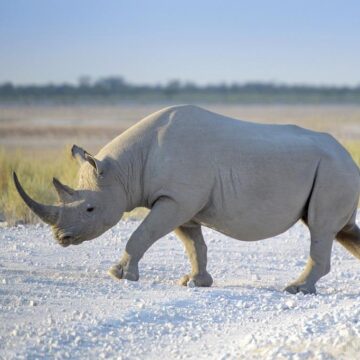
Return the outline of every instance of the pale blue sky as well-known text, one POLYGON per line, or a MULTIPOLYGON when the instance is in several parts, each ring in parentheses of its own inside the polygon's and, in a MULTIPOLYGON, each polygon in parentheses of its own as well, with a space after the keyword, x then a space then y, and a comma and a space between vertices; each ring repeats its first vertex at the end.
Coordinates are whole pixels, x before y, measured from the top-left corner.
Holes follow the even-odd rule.
POLYGON ((202 84, 212 82, 274 81, 292 83, 333 84, 347 84, 352 85, 360 83, 360 1, 304 0, 270 1, 240 1, 184 0, 180 1, 162 0, 98 0, 0 0, 0 82, 11 81, 16 83, 75 82, 80 75, 89 75, 94 78, 110 75, 123 75, 127 80, 137 83, 154 83, 177 79, 194 81, 202 84))

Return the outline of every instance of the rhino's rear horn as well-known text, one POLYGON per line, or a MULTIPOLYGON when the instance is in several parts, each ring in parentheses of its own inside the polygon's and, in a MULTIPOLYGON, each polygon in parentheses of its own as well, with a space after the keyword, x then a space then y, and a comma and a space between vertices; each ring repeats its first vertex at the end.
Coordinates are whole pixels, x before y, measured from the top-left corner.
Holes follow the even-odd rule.
POLYGON ((71 189, 69 186, 62 184, 59 180, 54 177, 53 180, 53 184, 55 188, 58 195, 60 201, 64 202, 64 203, 73 201, 73 197, 75 194, 75 190, 71 189))
POLYGON ((44 205, 37 202, 30 198, 26 193, 18 180, 16 173, 14 171, 13 177, 16 188, 21 197, 30 209, 46 223, 51 225, 55 225, 59 219, 59 215, 60 211, 58 207, 49 205, 44 205))

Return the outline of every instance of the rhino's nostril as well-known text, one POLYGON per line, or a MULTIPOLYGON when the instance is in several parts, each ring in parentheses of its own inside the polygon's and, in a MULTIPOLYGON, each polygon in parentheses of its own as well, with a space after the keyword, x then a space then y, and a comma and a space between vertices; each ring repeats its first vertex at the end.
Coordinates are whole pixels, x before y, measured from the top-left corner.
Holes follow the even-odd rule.
POLYGON ((71 236, 69 235, 64 235, 59 238, 59 244, 64 247, 66 247, 70 245, 71 243, 71 236))
POLYGON ((70 245, 71 241, 71 239, 72 239, 70 235, 65 235, 61 237, 60 240, 60 244, 63 245, 70 245))

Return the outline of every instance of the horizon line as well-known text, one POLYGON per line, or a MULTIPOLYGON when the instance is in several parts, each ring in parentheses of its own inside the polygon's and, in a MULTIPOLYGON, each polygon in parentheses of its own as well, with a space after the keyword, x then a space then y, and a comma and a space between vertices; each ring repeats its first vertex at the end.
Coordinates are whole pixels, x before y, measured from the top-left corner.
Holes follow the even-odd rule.
POLYGON ((341 83, 343 84, 327 83, 322 82, 320 83, 315 82, 311 83, 307 82, 294 82, 274 80, 244 80, 240 81, 236 80, 230 81, 222 80, 203 83, 190 80, 174 78, 164 81, 154 82, 150 83, 146 82, 142 83, 135 81, 130 81, 121 75, 106 75, 97 77, 93 77, 89 75, 80 75, 76 80, 61 80, 57 81, 52 80, 37 82, 22 82, 7 80, 0 81, 0 86, 9 85, 16 87, 21 87, 36 86, 40 87, 51 86, 81 86, 81 78, 88 78, 89 82, 89 86, 93 86, 98 82, 104 80, 115 79, 122 80, 125 85, 138 87, 145 86, 149 86, 153 87, 157 86, 164 87, 172 83, 176 82, 180 84, 180 86, 192 85, 201 88, 215 86, 233 86, 260 85, 264 85, 282 87, 301 87, 324 88, 360 88, 360 79, 357 84, 341 83))

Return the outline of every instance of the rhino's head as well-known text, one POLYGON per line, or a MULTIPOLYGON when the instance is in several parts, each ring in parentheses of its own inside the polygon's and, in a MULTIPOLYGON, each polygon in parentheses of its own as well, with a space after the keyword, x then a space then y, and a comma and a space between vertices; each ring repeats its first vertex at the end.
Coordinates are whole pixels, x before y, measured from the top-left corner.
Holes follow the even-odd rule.
POLYGON ((64 185, 54 177, 53 183, 58 195, 59 203, 54 205, 44 205, 37 202, 28 196, 22 187, 15 173, 14 174, 14 183, 21 197, 34 213, 40 217, 43 221, 51 225, 56 239, 62 246, 76 245, 99 236, 118 222, 122 215, 126 206, 126 197, 123 190, 117 181, 114 167, 110 159, 98 160, 82 149, 74 145, 72 149, 72 154, 81 164, 79 172, 79 184, 76 190, 64 185))

